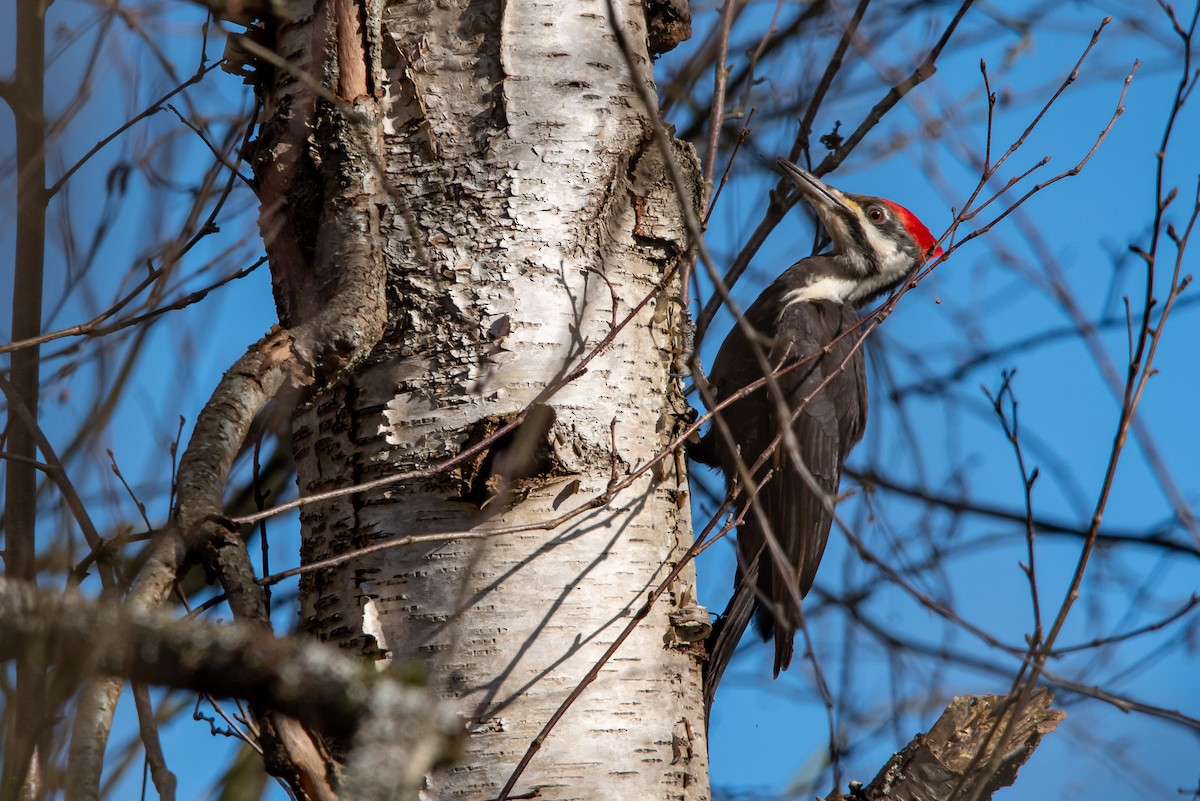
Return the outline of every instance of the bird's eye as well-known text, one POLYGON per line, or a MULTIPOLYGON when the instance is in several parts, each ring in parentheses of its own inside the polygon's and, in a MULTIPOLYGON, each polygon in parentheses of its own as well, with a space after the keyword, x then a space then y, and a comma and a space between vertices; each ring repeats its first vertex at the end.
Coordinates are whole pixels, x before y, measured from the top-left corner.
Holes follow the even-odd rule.
POLYGON ((875 206, 868 209, 868 216, 871 221, 876 222, 882 221, 885 217, 885 212, 880 208, 875 206))

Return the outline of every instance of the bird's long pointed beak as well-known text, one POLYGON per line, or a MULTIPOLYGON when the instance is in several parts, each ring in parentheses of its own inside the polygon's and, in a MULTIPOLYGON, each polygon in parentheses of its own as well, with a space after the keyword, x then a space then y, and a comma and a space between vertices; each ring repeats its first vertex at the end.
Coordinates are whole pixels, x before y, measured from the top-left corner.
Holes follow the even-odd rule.
POLYGON ((791 178, 802 194, 824 220, 829 211, 856 219, 858 211, 842 192, 823 182, 813 174, 780 157, 775 163, 777 170, 786 176, 791 178))
POLYGON ((847 252, 853 252, 859 248, 860 233, 864 226, 862 212, 857 203, 847 197, 844 193, 825 183, 811 173, 784 159, 776 159, 776 168, 795 183, 801 194, 814 211, 837 248, 847 252))

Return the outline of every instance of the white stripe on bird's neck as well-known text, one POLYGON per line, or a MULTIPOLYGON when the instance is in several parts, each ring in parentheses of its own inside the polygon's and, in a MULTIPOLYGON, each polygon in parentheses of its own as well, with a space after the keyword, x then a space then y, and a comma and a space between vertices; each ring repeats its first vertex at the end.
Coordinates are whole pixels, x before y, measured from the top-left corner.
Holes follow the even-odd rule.
POLYGON ((780 308, 780 315, 793 304, 804 302, 826 300, 857 307, 861 302, 894 285, 902 278, 908 265, 908 259, 904 258, 889 264, 889 272, 875 274, 867 278, 850 278, 835 276, 822 276, 801 287, 792 290, 784 294, 780 308))
POLYGON ((790 291, 784 295, 782 309, 793 304, 806 301, 828 300, 843 303, 850 302, 860 282, 856 280, 842 277, 830 276, 823 276, 801 287, 790 291))

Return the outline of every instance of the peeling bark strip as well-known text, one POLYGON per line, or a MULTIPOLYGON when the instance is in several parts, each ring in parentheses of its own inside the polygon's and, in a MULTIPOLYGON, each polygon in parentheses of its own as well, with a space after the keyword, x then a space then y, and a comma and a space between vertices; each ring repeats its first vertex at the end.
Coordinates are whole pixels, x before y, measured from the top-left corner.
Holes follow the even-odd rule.
POLYGON ((361 16, 363 10, 358 0, 330 0, 333 6, 336 29, 335 34, 337 53, 338 74, 337 93, 340 98, 351 103, 368 95, 368 65, 361 16))
POLYGON ((340 371, 364 358, 382 335, 385 323, 384 264, 379 218, 389 204, 381 173, 382 119, 377 89, 383 77, 381 39, 376 3, 362 0, 318 0, 310 15, 293 8, 288 20, 272 23, 276 52, 285 67, 273 69, 274 86, 259 88, 270 113, 255 144, 253 161, 261 207, 259 225, 270 260, 273 288, 281 322, 289 330, 297 361, 296 384, 333 381, 340 371))
MULTIPOLYGON (((383 7, 382 181, 391 202, 378 220, 386 265, 387 334, 367 360, 318 393, 294 419, 294 442, 302 494, 343 487, 443 460, 534 403, 547 411, 464 471, 304 507, 302 559, 307 563, 398 536, 506 526, 547 519, 582 504, 655 454, 673 436, 683 401, 670 361, 678 348, 673 276, 686 248, 678 207, 634 86, 651 78, 642 0, 623 0, 611 20, 604 0, 445 0, 437 3, 396 2, 383 7), (557 385, 645 297, 654 297, 573 381, 557 385), (616 24, 639 46, 632 76, 611 32, 616 24)), ((555 529, 478 541, 452 541, 381 551, 302 580, 303 626, 324 639, 366 655, 425 666, 471 727, 461 762, 430 776, 427 798, 495 798, 537 732, 692 541, 684 475, 675 468, 648 475, 608 505, 555 529)), ((544 798, 707 798, 708 781, 697 656, 671 635, 670 613, 691 601, 689 567, 553 731, 514 789, 544 798)), ((283 131, 304 112, 296 82, 281 81, 269 106, 280 110, 267 129, 283 131)), ((280 31, 281 53, 301 61, 312 19, 280 31)), ((305 215, 271 211, 264 198, 264 219, 293 227, 305 215)), ((301 147, 320 150, 327 129, 317 124, 301 147)), ((694 153, 680 145, 688 175, 696 175, 694 153)), ((366 39, 380 22, 367 4, 366 39)), ((313 191, 314 174, 295 173, 313 191)), ((293 182, 290 196, 306 196, 293 182)))

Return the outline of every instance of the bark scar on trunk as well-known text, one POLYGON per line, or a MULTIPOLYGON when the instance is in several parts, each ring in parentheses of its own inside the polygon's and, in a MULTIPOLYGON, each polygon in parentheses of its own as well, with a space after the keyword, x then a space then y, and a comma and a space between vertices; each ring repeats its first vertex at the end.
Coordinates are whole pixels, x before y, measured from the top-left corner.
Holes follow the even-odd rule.
POLYGON ((490 507, 495 511, 523 499, 529 492, 552 482, 574 476, 557 453, 552 432, 558 416, 552 407, 538 404, 531 406, 523 422, 514 429, 498 437, 495 433, 514 420, 517 413, 486 416, 468 427, 463 444, 464 450, 494 437, 492 445, 448 475, 457 485, 460 493, 454 500, 468 502, 482 510, 490 507))

